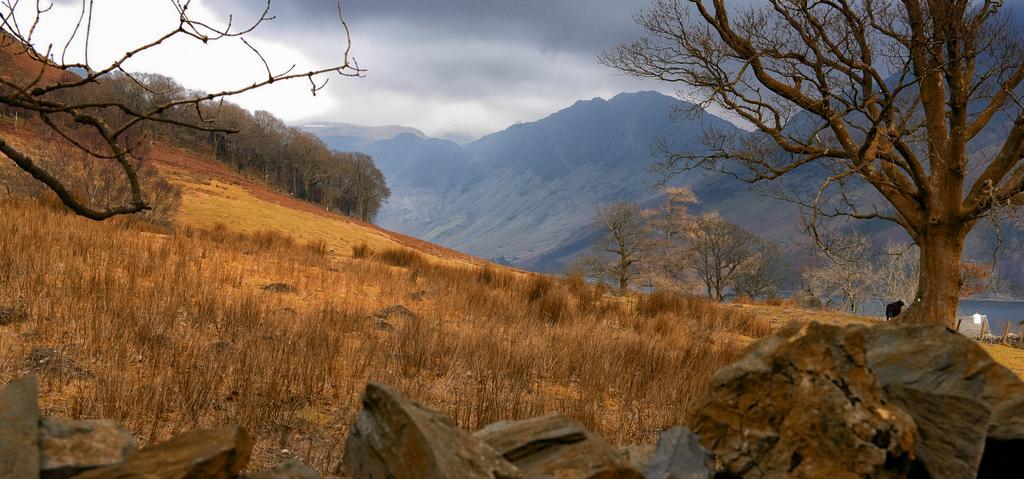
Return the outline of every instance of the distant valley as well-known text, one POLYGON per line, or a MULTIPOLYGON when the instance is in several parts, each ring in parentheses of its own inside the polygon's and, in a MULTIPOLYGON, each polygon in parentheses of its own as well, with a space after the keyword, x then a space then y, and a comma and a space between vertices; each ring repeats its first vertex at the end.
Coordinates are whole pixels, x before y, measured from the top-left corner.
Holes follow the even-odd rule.
MULTIPOLYGON (((579 102, 543 119, 513 126, 464 145, 447 140, 428 138, 417 130, 407 129, 390 138, 378 139, 397 128, 342 129, 343 135, 326 125, 303 127, 321 137, 333 149, 358 151, 371 155, 386 177, 393 194, 377 219, 382 227, 491 259, 534 270, 561 272, 577 254, 589 248, 595 233, 590 225, 595 207, 617 201, 657 202, 659 196, 651 187, 656 178, 648 173, 656 143, 663 138, 677 150, 695 151, 701 148, 700 138, 707 128, 744 134, 732 124, 705 111, 695 115, 681 110, 693 106, 657 92, 623 93, 608 100, 598 98, 579 102)), ((792 206, 766 199, 751 201, 757 195, 744 183, 693 171, 676 182, 693 188, 702 202, 696 209, 719 209, 726 217, 764 234, 779 237, 793 234, 796 218, 792 206)))
MULTIPOLYGON (((518 124, 463 145, 449 140, 430 138, 418 130, 404 127, 363 127, 345 124, 321 124, 302 128, 320 136, 330 148, 341 151, 358 151, 371 155, 384 174, 392 195, 377 217, 379 226, 485 258, 539 272, 562 273, 580 253, 587 252, 599 233, 590 225, 596 207, 625 199, 649 206, 658 206, 663 198, 650 187, 656 179, 648 170, 656 160, 654 149, 659 140, 664 140, 676 151, 701 152, 703 133, 711 129, 738 135, 751 134, 712 114, 692 109, 693 105, 656 92, 622 93, 612 98, 580 101, 539 121, 518 124)), ((700 202, 693 212, 717 211, 727 219, 756 233, 782 242, 791 261, 800 262, 807 258, 806 239, 800 232, 800 216, 796 206, 759 193, 748 184, 725 175, 694 171, 676 177, 675 184, 692 187, 700 202)), ((1024 274, 1015 267, 1024 257, 1024 234, 1009 225, 1002 230, 1004 245, 998 248, 1001 279, 1008 284, 1021 285, 1024 274)), ((965 255, 977 261, 990 261, 996 240, 990 224, 981 224, 971 235, 965 255)), ((878 247, 890 240, 907 241, 905 233, 887 222, 861 222, 855 227, 873 236, 878 247)), ((805 193, 818 186, 820 175, 810 169, 789 175, 787 184, 800 186, 805 193)), ((971 143, 975 155, 991 154, 990 141, 996 131, 971 143)), ((862 187, 859 194, 872 195, 870 188, 862 187)))

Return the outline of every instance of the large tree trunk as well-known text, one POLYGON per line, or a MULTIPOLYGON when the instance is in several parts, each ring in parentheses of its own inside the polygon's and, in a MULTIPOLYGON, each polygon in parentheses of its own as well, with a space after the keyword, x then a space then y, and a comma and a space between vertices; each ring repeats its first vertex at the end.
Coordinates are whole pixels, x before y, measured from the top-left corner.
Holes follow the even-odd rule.
POLYGON ((955 327, 959 297, 961 289, 961 260, 967 228, 962 226, 958 228, 930 228, 925 236, 918 242, 921 252, 918 288, 914 301, 906 312, 898 317, 899 321, 916 324, 934 324, 946 326, 951 328, 955 327))

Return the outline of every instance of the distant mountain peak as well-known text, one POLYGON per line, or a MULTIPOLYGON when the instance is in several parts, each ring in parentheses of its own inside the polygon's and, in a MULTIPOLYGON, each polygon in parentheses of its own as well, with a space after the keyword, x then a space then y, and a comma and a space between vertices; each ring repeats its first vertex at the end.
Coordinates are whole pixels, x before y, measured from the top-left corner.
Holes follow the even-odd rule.
POLYGON ((402 134, 409 134, 421 138, 429 138, 426 134, 415 128, 397 125, 371 126, 340 122, 320 121, 298 126, 301 130, 315 134, 321 137, 351 137, 366 141, 375 141, 389 139, 402 134))

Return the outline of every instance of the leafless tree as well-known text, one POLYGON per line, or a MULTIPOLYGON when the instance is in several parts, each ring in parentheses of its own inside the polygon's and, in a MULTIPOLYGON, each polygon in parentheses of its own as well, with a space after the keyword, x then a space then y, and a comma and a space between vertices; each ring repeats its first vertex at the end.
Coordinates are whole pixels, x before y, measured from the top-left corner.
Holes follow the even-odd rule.
POLYGON ((687 233, 692 227, 695 218, 690 213, 687 207, 698 202, 696 195, 689 188, 679 187, 664 187, 660 190, 665 196, 665 202, 660 208, 644 211, 652 233, 650 261, 645 262, 645 268, 651 279, 652 286, 658 288, 667 288, 687 292, 691 291, 695 285, 695 279, 689 266, 690 251, 687 242, 687 233))
POLYGON ((690 248, 689 264, 704 284, 708 297, 722 302, 728 290, 734 287, 736 279, 744 272, 756 266, 758 255, 756 248, 758 241, 756 236, 737 225, 723 219, 716 214, 707 214, 696 220, 687 234, 687 241, 690 248))
POLYGON ((798 200, 818 218, 839 217, 886 220, 901 226, 921 249, 920 277, 914 303, 901 319, 908 322, 953 325, 961 288, 960 261, 966 235, 981 218, 1000 208, 1018 208, 1024 194, 1024 109, 1016 94, 1024 78, 1024 52, 1018 31, 1010 25, 1001 0, 837 0, 831 1, 767 0, 748 7, 724 0, 659 0, 637 18, 648 34, 605 54, 607 64, 634 75, 678 83, 703 106, 714 104, 755 127, 759 134, 740 139, 709 130, 706 141, 711 153, 671 155, 665 162, 680 169, 704 166, 751 181, 780 178, 798 169, 810 170, 823 181, 817 191, 798 200), (994 154, 970 158, 967 145, 973 141, 992 142, 994 154), (852 194, 851 188, 862 185, 873 194, 852 194))
POLYGON ((82 0, 79 20, 64 45, 38 45, 35 36, 50 9, 41 2, 35 2, 35 12, 25 25, 25 18, 16 16, 20 2, 16 0, 0 0, 0 48, 15 50, 15 54, 33 65, 33 74, 26 78, 0 76, 0 106, 34 114, 64 141, 73 145, 88 156, 89 160, 115 162, 123 171, 123 179, 129 192, 127 200, 118 204, 102 206, 93 205, 76 191, 76 186, 60 178, 42 163, 0 137, 0 153, 55 193, 65 205, 77 214, 98 221, 118 215, 131 214, 149 209, 134 156, 137 145, 131 138, 140 125, 153 123, 207 132, 230 131, 213 123, 218 101, 279 82, 293 80, 308 81, 314 95, 326 85, 325 75, 332 74, 348 77, 360 76, 363 72, 350 54, 351 41, 339 2, 337 10, 340 26, 349 40, 336 65, 307 71, 296 71, 295 66, 275 73, 270 62, 246 37, 262 24, 273 19, 270 13, 271 1, 267 0, 261 14, 252 24, 238 28, 230 22, 223 26, 216 26, 190 15, 190 0, 171 0, 177 11, 177 23, 172 29, 155 34, 153 41, 128 48, 110 64, 99 66, 89 63, 89 38, 93 27, 92 0, 82 0), (153 82, 124 70, 125 62, 180 37, 206 44, 237 38, 252 50, 253 60, 265 66, 266 77, 253 79, 252 83, 213 93, 175 91, 173 95, 159 89, 153 82), (108 98, 83 93, 119 75, 126 76, 156 99, 167 97, 166 101, 134 103, 129 98, 108 98), (85 44, 84 60, 65 62, 65 55, 77 39, 85 44), (183 121, 173 113, 194 110, 197 121, 183 121), (111 111, 118 115, 118 121, 109 121, 111 111))
POLYGON ((879 284, 879 294, 888 300, 902 300, 906 304, 911 304, 917 291, 917 283, 919 275, 919 250, 916 245, 909 245, 891 242, 883 249, 878 268, 879 284))
POLYGON ((754 246, 756 257, 751 265, 739 274, 735 281, 734 289, 738 295, 754 298, 770 298, 777 297, 791 272, 790 266, 778 243, 773 240, 759 237, 755 239, 754 246))
POLYGON ((829 236, 821 254, 822 264, 805 272, 805 280, 811 289, 823 302, 826 306, 832 306, 838 298, 842 302, 844 311, 853 314, 857 313, 859 305, 872 294, 878 282, 878 276, 873 261, 874 257, 870 238, 862 234, 854 233, 841 233, 829 236))
POLYGON ((594 218, 594 225, 603 231, 603 235, 593 246, 595 255, 583 259, 582 264, 595 277, 611 279, 617 283, 619 294, 625 294, 630 284, 638 274, 642 265, 649 256, 653 245, 650 232, 641 209, 635 202, 619 202, 599 209, 594 218))

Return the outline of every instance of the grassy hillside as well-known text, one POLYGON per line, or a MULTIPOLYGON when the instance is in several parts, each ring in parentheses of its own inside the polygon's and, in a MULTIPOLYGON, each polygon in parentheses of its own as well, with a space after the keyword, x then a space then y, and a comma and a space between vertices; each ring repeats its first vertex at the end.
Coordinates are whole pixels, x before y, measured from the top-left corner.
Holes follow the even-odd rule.
MULTIPOLYGON (((359 238, 376 241, 361 259, 280 233, 233 231, 260 226, 278 214, 245 208, 214 220, 204 216, 222 213, 195 192, 186 194, 182 225, 164 230, 126 219, 97 223, 67 215, 59 206, 27 199, 2 198, 0 213, 7 225, 0 233, 0 383, 32 371, 41 373, 44 413, 73 417, 109 417, 124 423, 146 444, 185 429, 240 421, 259 437, 254 467, 296 456, 326 472, 337 466, 346 429, 359 409, 359 396, 366 380, 388 382, 417 400, 437 406, 471 430, 496 420, 559 411, 568 413, 617 443, 650 441, 658 429, 684 421, 690 401, 703 392, 713 371, 737 357, 741 345, 769 332, 765 320, 695 300, 645 299, 639 303, 612 298, 579 281, 562 281, 459 260, 439 261, 438 257, 396 246, 401 241, 359 224, 359 238), (194 224, 234 218, 233 226, 199 227, 194 224), (255 211, 260 219, 243 216, 243 211, 255 211), (266 291, 273 282, 288 285, 266 291)), ((238 198, 257 194, 240 186, 213 181, 189 186, 229 205, 250 204, 238 198)), ((356 227, 314 212, 307 213, 303 234, 356 227)), ((341 237, 336 245, 356 241, 341 237)))
POLYGON ((207 228, 222 225, 230 230, 250 233, 263 230, 273 230, 285 232, 301 242, 310 243, 323 242, 330 249, 347 254, 353 246, 364 243, 373 248, 400 247, 412 248, 436 260, 460 264, 483 264, 479 259, 406 236, 391 232, 369 224, 327 211, 319 206, 296 199, 243 177, 205 155, 174 148, 161 147, 154 149, 150 157, 163 175, 182 190, 183 200, 175 219, 177 224, 207 228))

